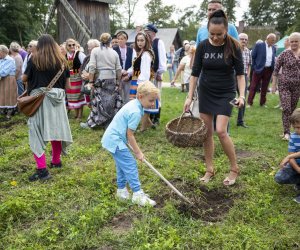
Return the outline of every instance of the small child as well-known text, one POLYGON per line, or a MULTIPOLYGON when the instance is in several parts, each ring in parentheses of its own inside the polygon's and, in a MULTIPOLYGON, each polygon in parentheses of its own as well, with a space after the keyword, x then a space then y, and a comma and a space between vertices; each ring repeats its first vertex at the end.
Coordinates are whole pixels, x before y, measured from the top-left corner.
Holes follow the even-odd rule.
POLYGON ((120 199, 125 200, 130 200, 130 195, 125 185, 128 183, 133 192, 132 198, 132 202, 142 206, 148 205, 155 206, 156 202, 150 199, 148 195, 143 192, 139 179, 137 165, 136 161, 126 144, 129 143, 133 149, 137 159, 143 162, 144 156, 138 145, 134 136, 134 132, 137 128, 141 119, 144 114, 144 108, 147 109, 153 107, 159 95, 159 90, 149 81, 138 84, 137 93, 137 98, 129 102, 121 108, 115 116, 103 135, 101 142, 103 147, 109 151, 112 155, 116 164, 117 180, 117 187, 118 187, 116 196, 120 199))
MULTIPOLYGON (((293 127, 295 132, 291 134, 289 142, 288 149, 289 154, 283 159, 280 165, 281 169, 276 173, 275 177, 275 181, 280 184, 295 184, 295 190, 300 192, 300 108, 298 108, 291 114, 290 121, 293 127)), ((300 204, 300 194, 293 200, 300 204)))

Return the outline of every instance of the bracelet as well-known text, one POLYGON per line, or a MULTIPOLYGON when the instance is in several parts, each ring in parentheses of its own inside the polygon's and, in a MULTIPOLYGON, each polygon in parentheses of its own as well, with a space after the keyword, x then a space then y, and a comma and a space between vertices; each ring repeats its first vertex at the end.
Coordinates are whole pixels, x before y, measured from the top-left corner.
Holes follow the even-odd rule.
POLYGON ((245 102, 245 97, 243 96, 239 96, 239 98, 242 98, 245 102))
POLYGON ((95 83, 95 81, 89 81, 89 83, 95 83))

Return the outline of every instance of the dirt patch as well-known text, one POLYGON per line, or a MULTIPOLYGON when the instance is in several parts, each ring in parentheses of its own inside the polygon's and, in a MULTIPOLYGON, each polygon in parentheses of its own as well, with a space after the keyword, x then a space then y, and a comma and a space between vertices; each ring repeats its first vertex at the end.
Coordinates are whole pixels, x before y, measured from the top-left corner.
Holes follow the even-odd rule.
POLYGON ((111 220, 110 225, 110 227, 113 233, 118 235, 123 234, 125 234, 132 229, 133 225, 133 221, 137 218, 133 215, 128 213, 122 213, 117 215, 111 220))
POLYGON ((184 202, 173 192, 166 193, 159 197, 155 197, 159 207, 163 206, 165 200, 171 199, 175 201, 175 206, 180 213, 186 216, 191 217, 196 219, 200 219, 207 222, 214 222, 221 221, 224 217, 229 211, 234 204, 234 200, 239 198, 236 194, 232 193, 230 189, 226 188, 209 189, 205 186, 197 185, 193 183, 186 183, 177 179, 175 180, 171 180, 171 183, 191 201, 195 205, 193 206, 189 205, 188 203, 184 202))
POLYGON ((11 129, 11 127, 19 124, 27 124, 26 120, 11 120, 7 122, 4 122, 6 121, 2 119, 1 121, 0 119, 1 124, 0 122, 0 129, 11 129))
POLYGON ((258 157, 259 155, 258 153, 250 151, 238 149, 236 151, 236 155, 238 159, 242 159, 249 158, 258 157))

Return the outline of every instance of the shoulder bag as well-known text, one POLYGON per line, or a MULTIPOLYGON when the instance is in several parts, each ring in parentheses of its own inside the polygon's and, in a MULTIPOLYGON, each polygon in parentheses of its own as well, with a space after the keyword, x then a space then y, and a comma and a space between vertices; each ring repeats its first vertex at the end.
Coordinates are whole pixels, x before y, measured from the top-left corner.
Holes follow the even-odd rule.
MULTIPOLYGON (((17 104, 19 111, 26 115, 26 116, 30 117, 34 115, 42 103, 45 96, 45 93, 39 93, 35 95, 28 95, 28 93, 26 89, 17 99, 17 104)), ((51 90, 54 85, 62 74, 64 70, 64 66, 62 66, 62 68, 55 76, 47 87, 47 91, 51 90)))

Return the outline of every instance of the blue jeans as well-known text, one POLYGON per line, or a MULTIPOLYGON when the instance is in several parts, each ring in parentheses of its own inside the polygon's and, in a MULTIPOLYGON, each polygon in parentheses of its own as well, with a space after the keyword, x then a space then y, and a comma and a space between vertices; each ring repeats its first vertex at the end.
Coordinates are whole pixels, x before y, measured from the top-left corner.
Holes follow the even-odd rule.
POLYGON ((20 79, 18 80, 17 81, 17 86, 18 96, 20 96, 24 91, 24 87, 23 83, 21 79, 20 79))
POLYGON ((298 186, 300 186, 300 174, 294 170, 290 164, 287 164, 286 166, 279 170, 276 174, 274 178, 277 183, 282 184, 295 184, 298 186))
POLYGON ((116 166, 117 179, 117 183, 118 189, 122 189, 126 187, 128 181, 129 185, 133 192, 135 192, 140 191, 141 187, 140 188, 141 185, 139 180, 137 164, 135 159, 131 153, 128 148, 120 150, 117 148, 115 153, 112 153, 116 166))
POLYGON ((172 81, 174 76, 175 76, 177 69, 177 63, 173 63, 172 66, 173 67, 168 68, 168 70, 170 82, 172 81))

